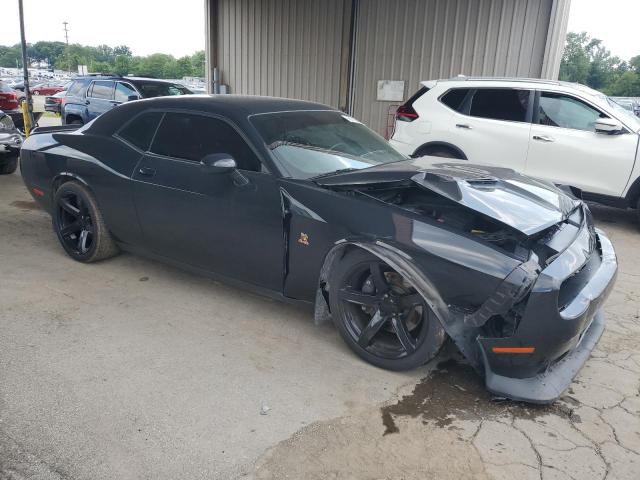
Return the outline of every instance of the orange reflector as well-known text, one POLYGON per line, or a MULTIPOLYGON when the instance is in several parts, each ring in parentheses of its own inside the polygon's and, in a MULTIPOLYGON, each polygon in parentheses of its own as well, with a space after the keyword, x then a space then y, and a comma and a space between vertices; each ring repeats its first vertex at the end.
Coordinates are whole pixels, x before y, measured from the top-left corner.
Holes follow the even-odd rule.
POLYGON ((500 354, 504 353, 513 354, 530 354, 535 352, 535 347, 493 347, 491 352, 500 354))
POLYGON ((32 190, 34 194, 40 197, 44 196, 44 191, 38 188, 33 188, 32 190))

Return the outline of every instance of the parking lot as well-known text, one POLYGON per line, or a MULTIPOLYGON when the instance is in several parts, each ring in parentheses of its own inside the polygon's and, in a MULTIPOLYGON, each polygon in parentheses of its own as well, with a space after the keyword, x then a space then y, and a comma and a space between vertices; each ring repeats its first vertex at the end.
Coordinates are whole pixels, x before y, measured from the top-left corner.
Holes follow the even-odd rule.
POLYGON ((562 399, 551 407, 534 407, 491 399, 478 376, 463 364, 450 344, 431 364, 410 373, 385 372, 361 361, 349 351, 331 325, 314 326, 310 312, 276 302, 160 264, 126 254, 93 266, 76 263, 64 254, 52 231, 50 217, 36 208, 17 174, 0 177, 0 378, 0 479, 198 478, 321 479, 527 478, 562 479, 636 479, 640 468, 640 308, 640 266, 637 261, 639 230, 633 212, 593 207, 598 224, 610 235, 619 256, 620 270, 616 287, 606 306, 607 328, 595 353, 562 399))

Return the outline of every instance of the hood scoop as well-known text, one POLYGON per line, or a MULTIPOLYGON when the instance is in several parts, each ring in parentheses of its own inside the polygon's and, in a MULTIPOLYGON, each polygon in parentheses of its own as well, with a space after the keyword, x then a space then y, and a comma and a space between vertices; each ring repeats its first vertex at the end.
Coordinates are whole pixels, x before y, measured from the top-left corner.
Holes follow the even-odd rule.
POLYGON ((509 169, 459 164, 436 164, 429 169, 411 176, 411 180, 420 186, 511 227, 529 236, 537 233, 566 219, 579 203, 554 186, 519 174, 509 169))

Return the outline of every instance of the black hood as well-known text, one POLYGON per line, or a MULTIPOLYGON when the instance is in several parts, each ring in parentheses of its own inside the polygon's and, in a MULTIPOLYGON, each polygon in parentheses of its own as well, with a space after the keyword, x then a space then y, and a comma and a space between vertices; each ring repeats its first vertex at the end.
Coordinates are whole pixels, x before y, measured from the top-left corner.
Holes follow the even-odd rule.
POLYGON ((470 164, 466 161, 452 161, 442 162, 442 159, 431 157, 422 158, 376 166, 359 171, 344 173, 316 180, 318 184, 326 186, 342 187, 405 181, 409 181, 511 227, 527 235, 532 235, 566 219, 580 203, 552 184, 522 175, 510 169, 470 164))

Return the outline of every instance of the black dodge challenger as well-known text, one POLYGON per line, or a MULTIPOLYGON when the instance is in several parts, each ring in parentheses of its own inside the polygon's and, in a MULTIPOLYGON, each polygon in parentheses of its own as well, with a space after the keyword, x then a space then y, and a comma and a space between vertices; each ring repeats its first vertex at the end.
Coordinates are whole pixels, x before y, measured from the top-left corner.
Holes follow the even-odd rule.
POLYGON ((35 199, 52 215, 54 231, 67 254, 79 262, 95 262, 125 249, 246 286, 270 296, 314 306, 316 320, 332 318, 345 341, 358 355, 375 365, 393 370, 412 369, 434 358, 448 335, 482 376, 490 392, 513 399, 544 403, 557 399, 583 365, 605 328, 601 307, 613 285, 618 265, 611 243, 595 226, 587 206, 556 187, 507 170, 433 158, 407 159, 355 119, 323 105, 275 98, 230 96, 191 96, 134 101, 107 112, 86 126, 40 128, 22 145, 21 166, 24 182, 35 199))

